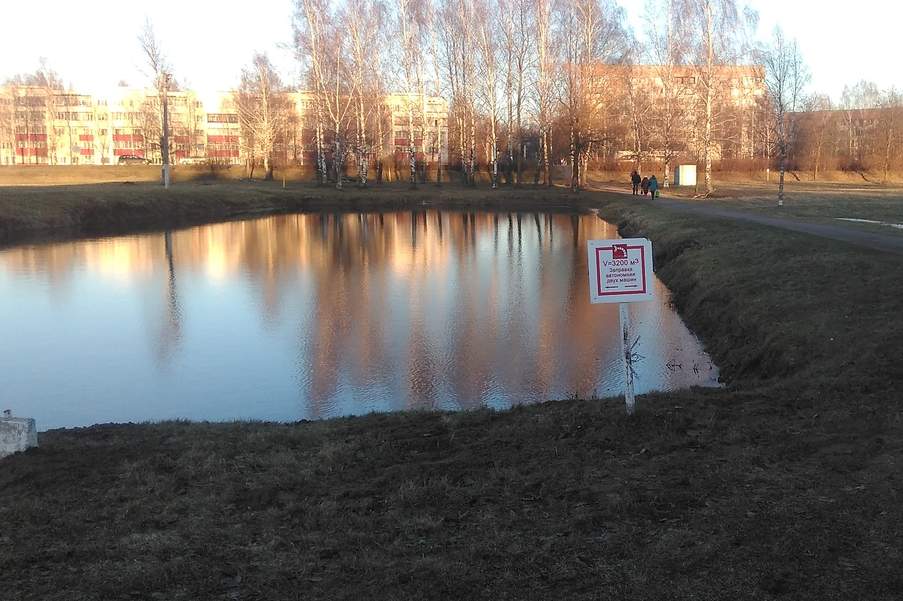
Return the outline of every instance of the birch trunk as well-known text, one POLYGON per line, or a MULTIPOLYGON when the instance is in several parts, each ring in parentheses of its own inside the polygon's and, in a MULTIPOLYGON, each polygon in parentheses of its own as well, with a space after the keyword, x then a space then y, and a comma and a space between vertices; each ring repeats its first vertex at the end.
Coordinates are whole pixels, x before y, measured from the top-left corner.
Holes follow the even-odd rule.
POLYGON ((336 188, 341 190, 343 187, 343 158, 343 151, 339 137, 339 130, 336 126, 334 133, 334 169, 336 180, 336 188))
POLYGON ((570 185, 571 191, 577 191, 579 188, 579 166, 577 152, 576 127, 574 120, 573 119, 570 126, 570 146, 569 151, 571 166, 571 180, 570 185))
POLYGON ((714 191, 712 177, 712 162, 711 157, 714 84, 713 80, 714 74, 714 28, 712 8, 707 2, 704 6, 706 25, 706 80, 704 84, 706 88, 705 106, 704 153, 704 178, 706 194, 709 195, 714 191))
POLYGON ((458 129, 459 146, 460 166, 462 175, 464 179, 464 184, 468 183, 466 156, 466 147, 464 135, 465 121, 463 117, 456 116, 457 129, 458 129))
POLYGON ((783 206, 784 202, 785 173, 786 169, 786 151, 781 149, 779 163, 779 182, 778 205, 779 207, 783 206))
POLYGON ((357 164, 359 187, 367 187, 367 167, 365 122, 363 93, 359 91, 358 115, 357 152, 358 166, 357 164))
POLYGON ((414 126, 413 109, 409 99, 408 116, 408 150, 410 169, 410 183, 411 187, 416 187, 416 158, 414 140, 414 126))
POLYGON ((377 184, 382 184, 383 180, 383 155, 384 151, 383 147, 384 139, 383 120, 384 112, 383 114, 384 106, 379 86, 377 86, 377 99, 379 111, 377 115, 377 132, 378 138, 376 146, 376 170, 377 184))
POLYGON ((325 185, 327 181, 327 171, 325 155, 324 141, 322 120, 319 107, 317 110, 316 135, 317 167, 318 179, 318 185, 325 185))
POLYGON ((520 186, 522 175, 523 141, 522 120, 522 104, 523 86, 521 77, 518 82, 517 87, 516 118, 517 146, 517 153, 515 175, 514 182, 516 186, 520 186))
POLYGON ((469 173, 470 185, 476 185, 475 174, 476 150, 475 131, 475 116, 473 108, 471 106, 470 115, 470 137, 469 160, 469 173))
POLYGON ((550 135, 548 126, 546 127, 544 132, 543 145, 543 152, 544 174, 546 188, 552 186, 552 179, 550 167, 550 145, 549 141, 550 135))

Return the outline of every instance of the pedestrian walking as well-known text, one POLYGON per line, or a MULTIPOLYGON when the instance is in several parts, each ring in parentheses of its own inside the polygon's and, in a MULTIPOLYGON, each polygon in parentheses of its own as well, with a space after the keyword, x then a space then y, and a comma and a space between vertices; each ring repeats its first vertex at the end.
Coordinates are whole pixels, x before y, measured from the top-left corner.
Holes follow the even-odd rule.
POLYGON ((631 175, 632 191, 633 195, 639 195, 639 187, 641 180, 640 176, 636 170, 634 170, 631 175))
POLYGON ((649 180, 647 177, 643 177, 641 181, 641 185, 642 193, 644 196, 648 194, 649 184, 649 180))
POLYGON ((659 184, 655 175, 652 175, 649 181, 648 185, 653 199, 654 199, 659 188, 659 184))

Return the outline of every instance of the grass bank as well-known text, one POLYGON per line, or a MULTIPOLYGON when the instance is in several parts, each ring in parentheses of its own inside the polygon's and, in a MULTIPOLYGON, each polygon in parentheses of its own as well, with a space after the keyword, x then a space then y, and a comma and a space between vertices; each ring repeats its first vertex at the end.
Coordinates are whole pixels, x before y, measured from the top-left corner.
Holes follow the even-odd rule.
POLYGON ((670 288, 679 312, 704 342, 727 378, 743 384, 760 381, 796 386, 807 394, 892 388, 903 381, 903 364, 899 359, 903 346, 903 316, 899 313, 903 296, 903 269, 899 257, 834 241, 765 226, 649 207, 641 201, 613 200, 603 204, 601 215, 618 225, 622 235, 645 235, 654 241, 657 274, 670 288))
POLYGON ((307 184, 290 184, 283 188, 281 182, 234 182, 230 183, 187 183, 175 185, 168 190, 151 183, 116 183, 70 186, 24 186, 0 187, 0 245, 46 238, 123 233, 152 229, 174 228, 276 212, 352 210, 391 210, 425 206, 460 208, 546 210, 567 209, 585 205, 591 201, 587 195, 573 194, 561 189, 528 188, 495 190, 447 185, 424 184, 414 189, 404 184, 386 184, 363 189, 350 185, 341 190, 307 184))
MULTIPOLYGON (((658 273, 673 290, 675 303, 730 379, 729 388, 640 397, 638 416, 626 418, 620 400, 547 403, 500 413, 406 413, 297 424, 203 424, 113 425, 45 433, 40 448, 3 460, 0 472, 0 591, 14 599, 496 599, 897 599, 903 587, 903 548, 900 459, 903 454, 903 412, 900 408, 903 268, 895 257, 785 231, 668 211, 610 194, 584 195, 627 234, 647 235, 654 240, 658 273)), ((535 201, 555 206, 559 197, 546 194, 535 201)))

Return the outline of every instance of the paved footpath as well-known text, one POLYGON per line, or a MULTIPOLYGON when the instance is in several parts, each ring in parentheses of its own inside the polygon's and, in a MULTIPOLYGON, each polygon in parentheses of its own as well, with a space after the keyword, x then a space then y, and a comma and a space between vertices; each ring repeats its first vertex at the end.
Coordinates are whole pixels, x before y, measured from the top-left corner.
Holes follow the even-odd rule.
POLYGON ((707 216, 750 222, 831 239, 885 252, 903 255, 903 236, 886 235, 864 231, 838 225, 822 224, 761 215, 746 211, 728 209, 698 202, 686 201, 669 198, 658 198, 654 200, 644 200, 638 202, 649 202, 658 207, 679 211, 698 213, 707 216))

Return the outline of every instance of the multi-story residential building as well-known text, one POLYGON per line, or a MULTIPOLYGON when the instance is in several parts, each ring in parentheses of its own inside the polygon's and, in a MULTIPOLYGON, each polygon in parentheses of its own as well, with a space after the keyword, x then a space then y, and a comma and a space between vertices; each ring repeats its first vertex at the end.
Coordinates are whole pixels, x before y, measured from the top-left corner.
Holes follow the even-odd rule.
POLYGON ((241 145, 242 138, 238 112, 232 93, 226 92, 216 94, 203 99, 202 106, 202 118, 200 124, 203 137, 204 152, 202 154, 208 161, 223 164, 233 164, 241 162, 242 158, 241 145))
POLYGON ((14 105, 14 99, 7 89, 0 88, 0 165, 7 165, 16 163, 16 157, 14 105))
MULTIPOLYGON (((603 82, 600 86, 606 106, 604 117, 608 146, 614 158, 624 159, 636 157, 638 143, 647 156, 656 156, 662 153, 664 121, 670 119, 669 134, 679 145, 678 151, 689 156, 702 154, 702 135, 705 117, 703 72, 696 66, 675 66, 670 69, 657 65, 606 65, 599 70, 603 82)), ((715 160, 764 157, 767 148, 766 93, 763 67, 756 65, 722 65, 715 68, 713 80, 714 93, 712 155, 715 160)))
POLYGON ((5 164, 23 163, 36 164, 47 164, 50 160, 50 144, 53 140, 52 118, 51 113, 52 107, 47 94, 37 87, 16 85, 0 89, 0 145, 0 163, 5 164))
MULTIPOLYGON (((153 89, 118 87, 99 97, 61 90, 50 90, 33 86, 0 86, 0 165, 23 164, 117 164, 121 157, 137 157, 156 163, 161 161, 162 105, 160 95, 153 89)), ((237 164, 254 155, 250 140, 244 135, 233 92, 224 92, 201 98, 193 91, 170 91, 168 95, 170 122, 170 153, 174 163, 207 161, 216 163, 237 164)), ((448 106, 445 99, 396 94, 386 97, 380 112, 371 117, 371 122, 383 118, 384 128, 383 153, 407 157, 408 147, 408 108, 415 114, 415 150, 419 161, 447 161, 448 126, 447 117, 448 106)), ((274 159, 281 164, 312 165, 316 160, 315 96, 309 92, 291 93, 284 134, 277 140, 274 159)), ((325 139, 324 147, 331 160, 332 144, 325 139)), ((371 155, 379 144, 371 142, 371 155)))
POLYGON ((102 141, 95 125, 99 120, 98 107, 90 96, 69 92, 60 92, 48 97, 48 162, 58 164, 93 163, 103 152, 102 141))
POLYGON ((399 159, 408 158, 410 132, 413 125, 415 153, 418 161, 434 162, 438 161, 446 165, 448 161, 448 119, 449 107, 447 101, 440 97, 424 97, 412 94, 392 94, 385 99, 390 115, 392 130, 391 136, 394 156, 399 159))

